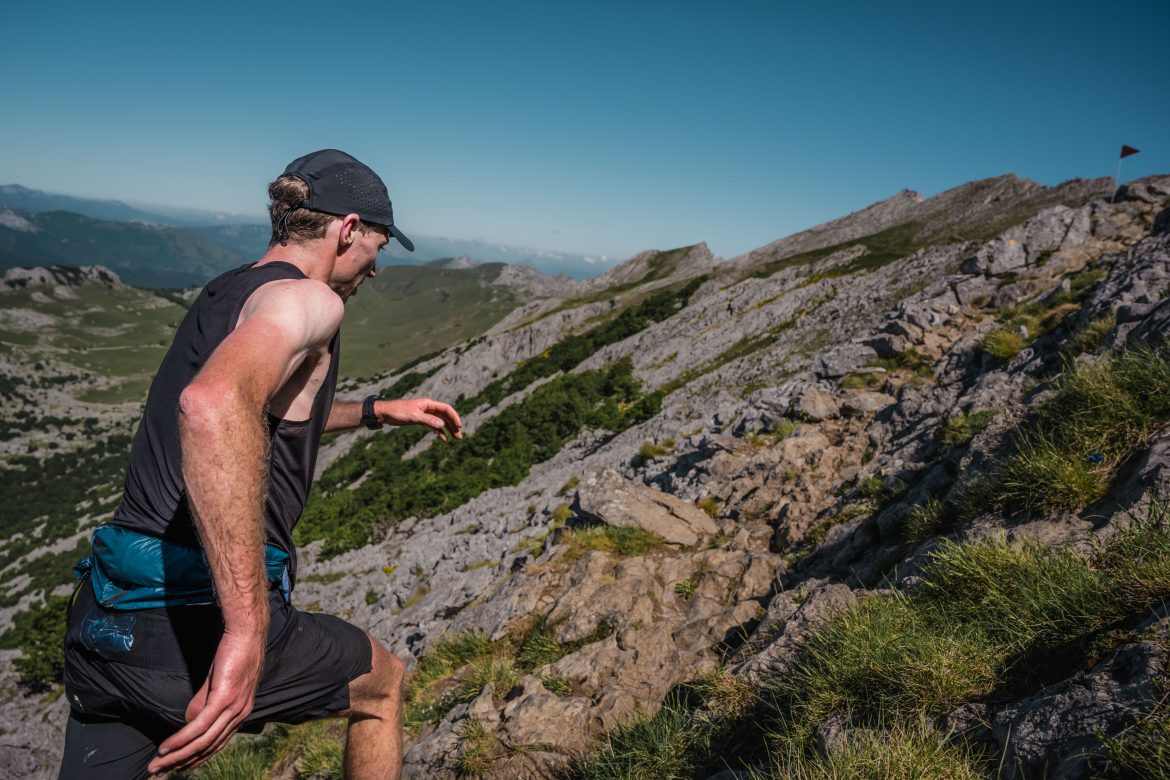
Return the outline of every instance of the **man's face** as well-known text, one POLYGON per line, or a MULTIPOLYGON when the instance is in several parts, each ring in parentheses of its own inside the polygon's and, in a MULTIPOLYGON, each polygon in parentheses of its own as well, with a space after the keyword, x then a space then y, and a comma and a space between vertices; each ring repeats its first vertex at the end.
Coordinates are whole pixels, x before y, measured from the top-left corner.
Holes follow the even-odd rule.
POLYGON ((389 234, 384 226, 372 226, 372 229, 365 230, 355 229, 352 234, 353 241, 343 254, 339 256, 336 262, 331 286, 343 300, 347 301, 356 293, 357 289, 366 278, 374 276, 377 257, 380 250, 389 243, 389 234))

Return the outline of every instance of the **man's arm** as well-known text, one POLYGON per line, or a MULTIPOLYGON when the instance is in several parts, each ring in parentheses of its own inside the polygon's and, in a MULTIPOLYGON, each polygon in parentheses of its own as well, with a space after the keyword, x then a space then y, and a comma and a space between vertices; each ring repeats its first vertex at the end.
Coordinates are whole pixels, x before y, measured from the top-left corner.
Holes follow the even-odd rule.
POLYGON ((251 711, 262 664, 269 617, 267 580, 263 559, 263 499, 267 435, 264 416, 269 401, 309 356, 324 349, 339 325, 344 304, 326 285, 312 280, 293 280, 267 284, 250 297, 241 315, 241 322, 214 352, 180 398, 179 421, 183 477, 191 510, 208 559, 224 621, 224 631, 208 677, 187 709, 187 725, 163 743, 149 769, 154 773, 189 766, 206 759, 223 746, 251 711))
MULTIPOLYGON (((448 404, 425 398, 394 400, 380 400, 375 402, 373 410, 381 423, 398 426, 412 424, 425 425, 434 429, 442 440, 448 441, 448 434, 458 439, 462 438, 461 419, 453 407, 448 404)), ((334 402, 325 428, 326 432, 354 429, 361 426, 362 403, 334 402)))

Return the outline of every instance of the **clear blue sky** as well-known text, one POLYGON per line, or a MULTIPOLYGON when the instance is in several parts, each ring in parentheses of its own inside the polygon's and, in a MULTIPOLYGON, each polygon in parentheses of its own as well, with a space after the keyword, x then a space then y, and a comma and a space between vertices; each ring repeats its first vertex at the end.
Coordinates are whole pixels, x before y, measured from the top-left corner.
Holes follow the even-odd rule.
POLYGON ((1143 150, 1125 161, 1122 179, 1170 170, 1169 1, 1146 0, 1110 5, 1098 2, 871 3, 867 2, 589 3, 376 3, 363 6, 295 3, 20 3, 4 9, 0 68, 5 75, 0 140, 0 181, 77 195, 260 213, 265 185, 295 156, 328 145, 348 150, 378 170, 390 185, 398 222, 405 231, 622 257, 649 247, 665 248, 704 240, 726 258, 910 188, 929 195, 972 179, 1013 172, 1049 185, 1077 176, 1112 176, 1122 142, 1143 150))

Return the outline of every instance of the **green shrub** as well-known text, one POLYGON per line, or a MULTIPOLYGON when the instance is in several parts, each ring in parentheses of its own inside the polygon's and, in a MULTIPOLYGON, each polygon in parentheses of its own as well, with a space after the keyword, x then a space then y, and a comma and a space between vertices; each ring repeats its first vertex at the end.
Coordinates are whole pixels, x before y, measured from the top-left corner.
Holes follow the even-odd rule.
POLYGON ((943 610, 949 621, 979 626, 1002 650, 1000 654, 1018 652, 1037 645, 1059 646, 1100 628, 1115 616, 1117 603, 1105 572, 1092 568, 1084 557, 1069 547, 1053 547, 1030 540, 1010 545, 1002 534, 964 543, 942 538, 923 570, 923 603, 943 610))
POLYGON ((836 522, 847 522, 874 511, 874 505, 870 502, 860 502, 846 505, 836 514, 836 522))
POLYGON ((715 519, 719 516, 720 506, 720 500, 714 496, 709 496, 700 500, 697 504, 698 508, 702 509, 710 518, 715 519))
POLYGON ((1107 737, 1102 740, 1106 755, 1112 765, 1122 776, 1145 778, 1149 780, 1170 780, 1170 707, 1164 697, 1153 708, 1120 734, 1114 737, 1107 737))
POLYGON ((541 667, 555 662, 565 655, 565 650, 553 639, 553 630, 547 621, 547 614, 540 614, 534 618, 532 624, 522 641, 518 652, 517 658, 524 667, 533 669, 541 667))
POLYGON ((552 514, 552 521, 551 526, 554 528, 562 527, 573 515, 571 508, 568 504, 562 503, 555 508, 552 514))
POLYGON ((64 640, 66 625, 66 614, 69 598, 62 596, 49 596, 41 605, 16 613, 13 617, 13 626, 0 637, 0 647, 20 649, 21 653, 13 662, 20 684, 31 691, 47 691, 62 683, 64 663, 64 640))
POLYGON ((429 433, 416 427, 366 438, 328 468, 312 496, 293 535, 299 545, 323 538, 322 555, 329 557, 369 542, 386 527, 410 516, 424 517, 447 512, 491 488, 513 485, 525 478, 533 465, 552 457, 585 426, 620 431, 656 412, 662 400, 658 395, 639 396, 640 383, 632 374, 632 361, 625 359, 608 368, 560 376, 536 389, 531 395, 484 422, 474 433, 459 441, 431 447, 407 460, 402 456, 429 433))
POLYGON ((694 596, 698 586, 698 580, 694 577, 686 579, 675 584, 673 589, 676 594, 685 601, 689 601, 694 596))
MULTIPOLYGON (((836 613, 810 635, 783 673, 773 675, 756 701, 729 694, 728 701, 740 703, 715 718, 681 706, 680 699, 669 697, 656 717, 642 717, 609 733, 594 754, 578 762, 576 777, 706 777, 719 767, 754 768, 756 778, 886 777, 977 778, 979 762, 958 742, 946 740, 929 728, 929 718, 990 695, 1022 696, 1090 664, 1106 649, 1133 635, 1125 631, 1170 597, 1170 508, 1155 500, 1146 518, 1133 521, 1088 555, 1031 541, 1008 543, 1002 535, 971 542, 940 541, 920 571, 921 589, 912 596, 899 592, 861 594, 855 606, 836 613), (843 747, 826 758, 816 747, 818 726, 835 713, 849 722, 843 747)), ((1105 745, 1115 763, 1141 776, 1161 777, 1169 719, 1160 711, 1105 745)))
POLYGON ((883 372, 869 372, 867 373, 847 375, 840 380, 840 387, 843 389, 872 389, 881 386, 886 380, 886 374, 883 372))
POLYGON ((906 598, 896 593, 889 598, 866 598, 825 625, 807 644, 801 664, 776 685, 783 698, 796 701, 826 716, 837 707, 848 705, 900 715, 919 712, 937 714, 948 711, 960 703, 991 692, 997 681, 995 657, 988 639, 980 632, 964 626, 937 622, 929 611, 919 609, 906 598))
POLYGON ((309 780, 313 778, 343 778, 343 762, 345 739, 345 724, 338 720, 323 720, 298 725, 270 724, 260 736, 238 735, 207 763, 193 770, 176 774, 175 779, 188 778, 195 780, 239 780, 280 775, 295 780, 309 780))
POLYGON ((438 722, 458 702, 450 680, 457 672, 475 662, 482 662, 498 651, 497 646, 485 635, 478 633, 458 633, 445 636, 427 653, 420 658, 414 671, 407 678, 404 687, 404 722, 407 730, 416 731, 422 724, 438 722))
POLYGON ((869 499, 880 501, 892 500, 904 494, 909 487, 902 479, 894 478, 887 481, 876 475, 869 475, 858 482, 857 488, 861 495, 869 499))
POLYGON ((954 512, 937 499, 930 496, 925 503, 912 507, 903 522, 901 529, 904 541, 911 544, 916 544, 950 527, 953 519, 954 512))
POLYGON ((488 772, 496 761, 505 756, 507 752, 493 732, 477 719, 471 718, 466 721, 461 728, 458 737, 462 749, 455 762, 460 775, 480 776, 488 772))
POLYGON ((566 696, 570 694, 572 690, 571 682, 566 678, 558 676, 540 676, 541 683, 548 691, 558 696, 566 696))
POLYGON ((454 703, 468 702, 478 697, 486 685, 492 684, 497 695, 503 697, 520 682, 521 674, 515 663, 515 659, 504 652, 474 659, 461 674, 453 699, 454 703))
POLYGON ((665 320, 684 307, 698 287, 707 280, 705 275, 688 281, 680 290, 668 289, 657 292, 637 305, 622 311, 616 318, 585 333, 571 335, 563 339, 544 353, 524 362, 508 375, 491 383, 473 398, 467 399, 458 405, 461 412, 469 412, 484 403, 495 405, 511 394, 523 389, 539 379, 561 372, 567 372, 603 347, 623 340, 643 330, 653 323, 665 320))

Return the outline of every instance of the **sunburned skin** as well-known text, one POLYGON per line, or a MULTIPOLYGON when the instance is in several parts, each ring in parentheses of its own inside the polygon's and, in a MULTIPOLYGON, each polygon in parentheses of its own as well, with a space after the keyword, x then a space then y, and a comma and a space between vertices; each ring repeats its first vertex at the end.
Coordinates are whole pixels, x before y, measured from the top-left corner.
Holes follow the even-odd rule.
MULTIPOLYGON (((331 359, 327 345, 310 352, 285 383, 274 395, 268 405, 268 414, 292 422, 302 422, 308 420, 311 415, 314 400, 328 374, 331 359)), ((236 327, 244 323, 262 305, 264 296, 271 296, 277 287, 299 283, 282 280, 261 286, 252 295, 241 311, 236 327)))

